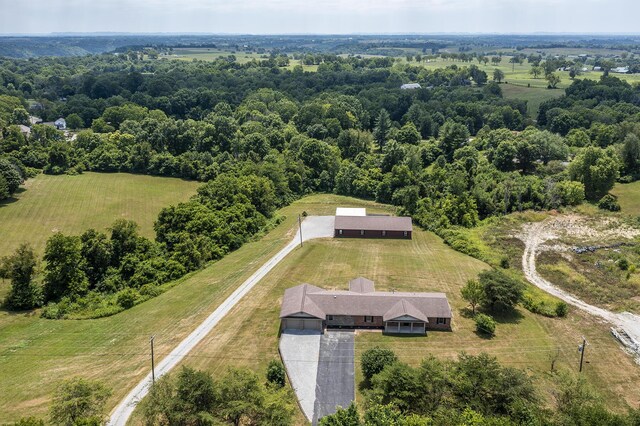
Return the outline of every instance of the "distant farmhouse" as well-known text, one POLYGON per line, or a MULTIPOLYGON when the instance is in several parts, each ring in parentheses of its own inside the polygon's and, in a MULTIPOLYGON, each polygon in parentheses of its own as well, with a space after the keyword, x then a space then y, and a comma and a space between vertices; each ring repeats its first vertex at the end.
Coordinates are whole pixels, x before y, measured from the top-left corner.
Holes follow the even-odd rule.
POLYGON ((54 126, 59 130, 65 130, 66 128, 66 120, 63 118, 59 118, 54 122, 54 126))
POLYGON ((369 238, 389 238, 412 239, 412 222, 410 217, 400 217, 377 215, 367 215, 366 209, 341 208, 337 208, 334 225, 334 237, 369 238))
POLYGON ((407 83, 409 84, 404 84, 399 87, 403 90, 408 90, 417 89, 421 88, 421 85, 418 83, 407 83))
POLYGON ((350 281, 348 290, 326 290, 310 284, 302 284, 285 290, 280 315, 282 329, 303 329, 323 332, 325 328, 356 329, 380 329, 387 333, 412 334, 424 335, 429 330, 451 330, 452 312, 445 293, 376 292, 373 281, 360 277, 350 281))

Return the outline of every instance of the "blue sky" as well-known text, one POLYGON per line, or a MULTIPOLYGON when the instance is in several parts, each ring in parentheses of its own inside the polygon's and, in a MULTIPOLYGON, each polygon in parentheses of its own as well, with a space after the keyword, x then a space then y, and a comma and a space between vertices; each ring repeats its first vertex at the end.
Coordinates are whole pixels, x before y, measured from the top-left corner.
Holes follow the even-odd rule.
POLYGON ((270 34, 301 33, 432 33, 436 32, 503 33, 556 32, 621 33, 640 33, 640 0, 46 0, 0 0, 0 33, 99 32, 192 32, 270 34))

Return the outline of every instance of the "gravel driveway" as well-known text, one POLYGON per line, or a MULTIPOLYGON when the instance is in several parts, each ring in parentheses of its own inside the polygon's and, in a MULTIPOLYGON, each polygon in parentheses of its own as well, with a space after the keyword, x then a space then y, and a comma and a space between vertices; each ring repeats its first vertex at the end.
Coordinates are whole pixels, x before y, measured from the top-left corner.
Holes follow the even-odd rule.
POLYGON ((587 303, 543 278, 536 270, 536 258, 543 244, 547 241, 557 237, 554 232, 554 220, 562 228, 562 222, 557 218, 536 223, 532 223, 525 227, 525 231, 522 239, 525 244, 525 248, 522 259, 522 265, 524 273, 528 281, 547 292, 595 316, 602 318, 614 326, 612 332, 628 350, 634 354, 640 360, 640 316, 628 312, 616 313, 587 303))
POLYGON ((328 331, 320 338, 320 352, 319 356, 313 424, 316 425, 319 419, 335 412, 338 406, 345 408, 349 406, 354 399, 355 395, 354 359, 355 355, 354 345, 355 341, 355 333, 351 331, 328 331))
MULTIPOLYGON (((206 318, 198 327, 173 349, 171 353, 161 360, 157 365, 155 371, 156 378, 163 376, 180 363, 185 356, 205 337, 206 337, 225 315, 270 271, 284 258, 300 244, 300 235, 299 230, 292 241, 264 264, 243 283, 206 318)), ((108 425, 113 426, 125 426, 136 406, 147 394, 152 381, 151 372, 143 380, 138 383, 114 409, 111 413, 108 425)), ((307 216, 302 223, 302 235, 303 241, 318 238, 333 237, 334 216, 307 216)))

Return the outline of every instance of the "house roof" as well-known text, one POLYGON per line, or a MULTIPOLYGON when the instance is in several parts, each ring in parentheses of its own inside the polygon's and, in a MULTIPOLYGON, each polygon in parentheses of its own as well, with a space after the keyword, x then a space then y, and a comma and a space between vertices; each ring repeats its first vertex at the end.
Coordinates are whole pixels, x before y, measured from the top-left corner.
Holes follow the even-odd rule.
POLYGON ((351 208, 340 207, 336 208, 336 216, 365 216, 367 215, 366 210, 366 208, 351 208))
POLYGON ((386 321, 396 319, 405 316, 409 316, 423 321, 428 322, 427 316, 407 300, 401 299, 386 312, 383 316, 383 320, 386 321))
POLYGON ((349 282, 349 292, 362 293, 374 292, 375 290, 374 282, 370 280, 363 277, 359 277, 354 279, 349 282))
POLYGON ((418 83, 409 83, 401 85, 401 89, 414 89, 421 88, 421 85, 418 83))
POLYGON ((337 216, 336 215, 334 229, 351 230, 374 230, 397 231, 412 231, 412 223, 410 217, 380 216, 366 216, 362 217, 358 216, 337 216))
POLYGON ((363 284, 368 291, 361 292, 355 291, 327 290, 308 284, 303 284, 286 290, 283 299, 280 316, 282 318, 292 316, 311 316, 323 319, 329 315, 382 316, 384 321, 390 320, 405 316, 409 316, 427 322, 429 317, 451 318, 451 310, 445 293, 386 292, 377 292, 373 290, 373 282, 364 278, 358 278, 352 281, 356 288, 363 284))

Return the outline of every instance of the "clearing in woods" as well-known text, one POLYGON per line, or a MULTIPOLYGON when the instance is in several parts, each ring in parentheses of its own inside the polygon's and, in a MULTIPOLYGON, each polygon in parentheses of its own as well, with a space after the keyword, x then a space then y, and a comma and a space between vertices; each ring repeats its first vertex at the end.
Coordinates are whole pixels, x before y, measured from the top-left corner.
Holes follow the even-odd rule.
POLYGON ((199 182, 170 178, 118 173, 111 174, 101 173, 85 173, 75 176, 64 175, 54 176, 41 174, 27 181, 22 190, 11 200, 0 203, 0 257, 11 254, 22 242, 29 242, 38 253, 42 253, 47 239, 56 231, 71 234, 79 234, 90 228, 103 231, 120 218, 137 221, 141 235, 154 238, 153 224, 162 208, 186 200, 196 192, 199 182))
MULTIPOLYGON (((640 369, 611 336, 607 325, 584 313, 573 309, 566 319, 552 319, 533 314, 520 307, 513 316, 498 319, 497 336, 490 340, 479 337, 475 332, 474 322, 466 313, 466 303, 461 299, 460 289, 467 280, 489 266, 484 263, 452 250, 433 234, 415 228, 413 241, 395 240, 325 239, 305 243, 302 249, 294 251, 268 274, 183 361, 183 365, 208 370, 218 377, 228 367, 247 366, 263 371, 269 361, 278 357, 279 312, 282 295, 286 288, 305 282, 326 288, 345 289, 349 280, 360 275, 375 280, 377 290, 424 291, 442 291, 447 293, 454 313, 454 332, 431 332, 427 337, 385 336, 377 332, 358 332, 356 339, 356 384, 362 380, 358 362, 361 352, 375 345, 393 348, 401 359, 415 365, 429 354, 450 359, 462 351, 475 354, 483 351, 495 356, 506 365, 524 369, 534 374, 543 394, 550 402, 554 383, 550 374, 549 355, 560 349, 560 356, 555 366, 576 371, 579 359, 576 348, 582 334, 590 341, 585 376, 605 397, 610 408, 623 410, 640 402, 640 389, 635 385, 640 379, 640 369)), ((327 214, 326 210, 318 211, 310 207, 306 210, 311 214, 327 214)), ((131 423, 142 423, 139 410, 131 423)), ((349 206, 359 206, 355 200, 349 206)))
POLYGON ((540 104, 546 100, 558 98, 564 94, 564 90, 550 90, 546 88, 536 87, 529 87, 512 84, 504 84, 499 87, 501 87, 504 98, 509 99, 523 100, 527 101, 527 112, 530 118, 536 120, 540 104))

